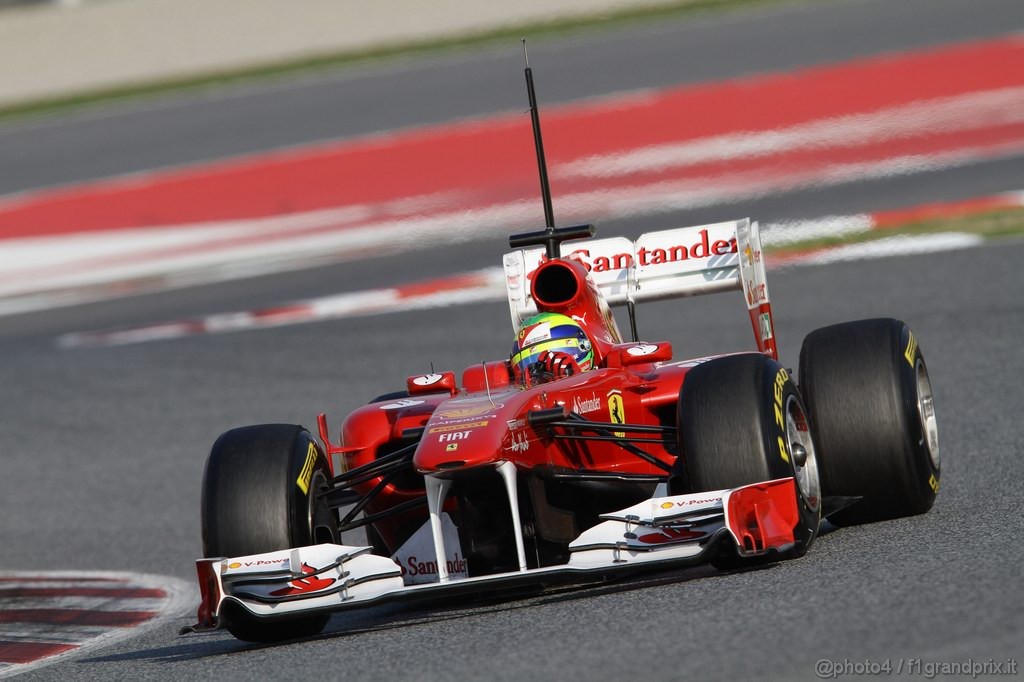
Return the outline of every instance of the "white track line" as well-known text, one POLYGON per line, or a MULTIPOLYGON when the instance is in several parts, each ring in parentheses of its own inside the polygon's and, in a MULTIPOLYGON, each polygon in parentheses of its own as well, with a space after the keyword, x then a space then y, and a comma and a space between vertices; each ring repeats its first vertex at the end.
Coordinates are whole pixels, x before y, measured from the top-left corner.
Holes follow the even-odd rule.
MULTIPOLYGON (((336 229, 329 223, 311 235, 276 231, 277 220, 300 221, 303 215, 253 221, 252 229, 268 237, 223 248, 195 248, 186 253, 148 254, 145 258, 131 252, 121 252, 99 262, 66 263, 64 267, 40 270, 34 267, 15 268, 0 275, 0 316, 133 294, 231 280, 377 256, 421 250, 426 247, 460 243, 495 236, 495 225, 530 225, 537 222, 536 201, 517 201, 475 209, 442 213, 414 219, 388 220, 354 227, 349 224, 336 229)), ((644 216, 724 203, 803 188, 829 186, 859 180, 909 174, 1011 156, 1024 151, 1024 140, 1013 143, 962 149, 936 155, 890 158, 872 162, 833 165, 823 169, 774 175, 756 171, 713 182, 706 179, 660 182, 611 190, 570 194, 559 199, 559 214, 568 221, 644 216)), ((202 226, 184 228, 199 247, 207 240, 202 226)), ((105 235, 114 244, 121 237, 114 231, 105 235)), ((225 229, 220 224, 210 229, 225 229)))
POLYGON ((801 150, 861 147, 871 143, 956 131, 968 131, 1024 122, 1024 87, 1010 87, 916 102, 867 113, 846 115, 816 120, 782 129, 731 133, 694 140, 667 143, 634 150, 591 156, 556 166, 552 173, 557 177, 608 178, 730 160, 742 160, 775 155, 801 150))
MULTIPOLYGON (((118 330, 69 333, 56 338, 60 348, 104 347, 183 338, 191 336, 254 330, 320 321, 490 301, 501 301, 506 297, 504 275, 499 266, 455 277, 471 281, 453 286, 451 278, 402 287, 352 292, 291 303, 262 310, 227 313, 118 330), (417 291, 410 296, 402 292, 417 291)), ((869 242, 819 250, 785 262, 786 266, 870 259, 965 248, 982 243, 981 236, 960 233, 943 233, 917 236, 898 235, 869 242)), ((821 227, 808 224, 796 228, 806 234, 818 234, 821 227)))
POLYGON ((981 244, 984 240, 980 235, 961 233, 936 233, 924 235, 898 235, 856 244, 843 245, 808 255, 804 261, 808 264, 823 264, 844 261, 873 259, 887 257, 919 254, 968 248, 981 244))

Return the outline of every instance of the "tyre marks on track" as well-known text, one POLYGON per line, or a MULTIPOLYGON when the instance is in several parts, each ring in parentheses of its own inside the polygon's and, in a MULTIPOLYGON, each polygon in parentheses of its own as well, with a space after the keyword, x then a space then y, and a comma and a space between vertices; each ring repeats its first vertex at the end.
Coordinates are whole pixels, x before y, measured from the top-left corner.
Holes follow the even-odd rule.
POLYGON ((197 598, 192 588, 179 579, 154 575, 106 572, 25 572, 0 574, 0 677, 12 675, 42 666, 130 636, 182 614, 197 598))

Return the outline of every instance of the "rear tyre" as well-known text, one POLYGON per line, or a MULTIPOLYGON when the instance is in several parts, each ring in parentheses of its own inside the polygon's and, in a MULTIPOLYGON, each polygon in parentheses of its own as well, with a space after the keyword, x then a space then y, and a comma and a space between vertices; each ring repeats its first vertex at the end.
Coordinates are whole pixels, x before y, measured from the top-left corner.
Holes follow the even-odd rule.
POLYGON ((909 327, 900 320, 881 318, 844 323, 816 330, 806 337, 800 354, 800 385, 819 445, 822 488, 826 496, 861 497, 860 501, 827 517, 836 525, 852 525, 919 514, 931 509, 939 488, 940 468, 937 426, 931 386, 923 355, 909 327))
POLYGON ((669 480, 670 495, 731 488, 786 477, 795 477, 799 520, 794 530, 795 546, 781 554, 741 559, 732 546, 710 561, 718 568, 747 566, 775 559, 802 556, 814 541, 819 527, 821 495, 814 444, 801 398, 787 371, 777 362, 762 354, 745 354, 720 358, 695 366, 686 376, 680 392, 677 421, 680 452, 669 480))
MULTIPOLYGON (((244 556, 335 540, 336 519, 316 493, 330 476, 327 460, 308 432, 296 425, 268 424, 233 429, 221 435, 214 444, 207 462, 202 489, 202 524, 204 557, 244 556)), ((264 642, 309 636, 321 632, 331 616, 324 614, 273 622, 260 622, 239 609, 228 608, 223 615, 226 628, 239 640, 264 642)))

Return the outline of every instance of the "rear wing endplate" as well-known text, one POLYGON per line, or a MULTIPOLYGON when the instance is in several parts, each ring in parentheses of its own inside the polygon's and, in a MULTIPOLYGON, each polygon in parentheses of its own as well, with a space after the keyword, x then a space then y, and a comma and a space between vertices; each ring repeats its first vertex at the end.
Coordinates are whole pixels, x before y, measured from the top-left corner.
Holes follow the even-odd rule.
MULTIPOLYGON (((617 305, 690 296, 739 289, 743 291, 759 350, 777 359, 774 329, 766 279, 764 260, 757 223, 745 219, 715 224, 674 229, 643 234, 635 242, 623 237, 571 242, 563 246, 563 258, 576 260, 585 266, 607 303, 617 305)), ((516 331, 523 320, 538 312, 530 291, 533 271, 546 257, 543 247, 505 253, 503 260, 507 291, 513 325, 516 331)))

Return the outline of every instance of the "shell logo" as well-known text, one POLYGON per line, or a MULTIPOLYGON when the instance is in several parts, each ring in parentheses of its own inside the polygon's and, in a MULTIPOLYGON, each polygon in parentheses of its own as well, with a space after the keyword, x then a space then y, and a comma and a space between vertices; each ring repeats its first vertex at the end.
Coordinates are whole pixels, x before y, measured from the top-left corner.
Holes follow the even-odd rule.
POLYGON ((240 568, 242 564, 239 562, 233 562, 228 565, 229 570, 230 569, 235 569, 240 568))
POLYGON ((442 410, 434 414, 438 417, 451 419, 478 416, 496 409, 490 405, 482 405, 475 407, 455 408, 442 410))
POLYGON ((673 503, 667 502, 663 502, 660 506, 661 509, 670 509, 674 507, 673 503))

